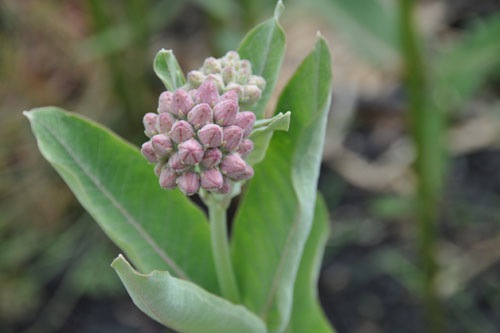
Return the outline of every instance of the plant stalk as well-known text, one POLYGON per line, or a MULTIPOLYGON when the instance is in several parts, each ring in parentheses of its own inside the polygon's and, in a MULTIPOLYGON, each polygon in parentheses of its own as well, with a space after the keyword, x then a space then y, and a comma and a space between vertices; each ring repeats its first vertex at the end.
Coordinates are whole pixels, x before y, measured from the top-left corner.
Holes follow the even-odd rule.
POLYGON ((234 303, 239 303, 239 295, 229 250, 227 230, 226 211, 227 206, 215 200, 208 200, 207 204, 209 211, 209 218, 211 233, 212 252, 214 257, 216 272, 219 284, 223 297, 234 303))
POLYGON ((444 117, 442 113, 430 99, 428 84, 424 63, 421 54, 418 37, 412 17, 414 4, 414 0, 400 0, 400 27, 403 58, 405 69, 411 132, 416 150, 416 158, 414 167, 417 178, 417 216, 419 239, 419 257, 421 272, 422 295, 425 303, 425 309, 428 325, 428 332, 435 333, 443 332, 444 324, 442 309, 436 288, 436 281, 438 270, 436 255, 437 224, 438 216, 439 199, 441 194, 444 171, 445 152, 443 143, 444 117))

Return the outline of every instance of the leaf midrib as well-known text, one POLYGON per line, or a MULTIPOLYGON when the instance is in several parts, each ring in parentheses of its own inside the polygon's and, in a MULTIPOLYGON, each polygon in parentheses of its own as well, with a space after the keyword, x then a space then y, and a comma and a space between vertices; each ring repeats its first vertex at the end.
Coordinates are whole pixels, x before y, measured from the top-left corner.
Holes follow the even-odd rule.
POLYGON ((107 189, 87 168, 83 162, 75 155, 72 152, 65 142, 58 137, 56 133, 42 123, 40 124, 54 139, 64 150, 68 156, 72 159, 82 172, 90 181, 111 203, 116 210, 120 213, 128 224, 132 226, 143 239, 147 243, 150 245, 153 250, 172 270, 179 277, 186 280, 190 280, 187 275, 175 262, 155 241, 142 227, 138 221, 133 216, 107 189))

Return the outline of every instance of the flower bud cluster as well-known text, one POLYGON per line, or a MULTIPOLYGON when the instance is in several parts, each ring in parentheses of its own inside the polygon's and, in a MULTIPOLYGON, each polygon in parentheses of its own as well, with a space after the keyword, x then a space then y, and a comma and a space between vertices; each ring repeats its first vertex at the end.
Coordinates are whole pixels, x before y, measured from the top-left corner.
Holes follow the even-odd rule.
POLYGON ((251 63, 247 60, 241 60, 237 52, 233 51, 229 51, 224 57, 217 59, 210 57, 205 60, 203 65, 200 69, 189 72, 187 76, 188 84, 189 88, 198 88, 201 84, 207 80, 213 81, 221 94, 231 90, 237 92, 240 105, 251 105, 257 102, 260 98, 265 87, 266 82, 262 77, 252 74, 252 68, 251 63))
POLYGON ((178 188, 188 196, 198 192, 200 188, 217 193, 228 193, 231 189, 232 183, 248 179, 253 176, 253 169, 244 160, 253 148, 253 143, 248 137, 252 130, 255 120, 255 113, 248 111, 239 111, 238 95, 236 91, 230 90, 220 95, 214 80, 207 80, 196 89, 188 90, 178 89, 174 92, 166 91, 159 96, 158 113, 147 113, 143 119, 146 135, 151 139, 142 145, 141 152, 150 162, 156 164, 155 171, 159 178, 160 186, 166 189, 178 188))

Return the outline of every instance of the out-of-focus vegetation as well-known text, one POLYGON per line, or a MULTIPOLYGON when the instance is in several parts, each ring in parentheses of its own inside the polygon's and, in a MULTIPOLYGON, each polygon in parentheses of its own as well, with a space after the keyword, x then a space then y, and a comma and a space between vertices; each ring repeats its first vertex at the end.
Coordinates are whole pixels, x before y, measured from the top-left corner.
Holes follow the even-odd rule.
MULTIPOLYGON (((325 194, 332 216, 332 235, 320 281, 320 294, 325 310, 339 332, 420 332, 424 331, 493 332, 500 330, 500 151, 500 42, 500 6, 494 1, 439 1, 289 0, 282 21, 288 36, 288 50, 282 77, 286 78, 313 43, 317 29, 328 38, 333 52, 334 100, 320 189, 325 194)), ((234 47, 246 30, 271 12, 275 3, 267 1, 192 0, 66 1, 3 0, 0 4, 0 168, 0 332, 34 332, 159 331, 158 327, 115 300, 124 299, 123 288, 109 266, 116 251, 37 151, 22 110, 43 105, 58 105, 100 121, 134 143, 143 141, 141 115, 155 109, 157 97, 162 89, 152 70, 152 58, 160 48, 174 49, 183 69, 194 69, 208 55, 219 56, 234 47)))

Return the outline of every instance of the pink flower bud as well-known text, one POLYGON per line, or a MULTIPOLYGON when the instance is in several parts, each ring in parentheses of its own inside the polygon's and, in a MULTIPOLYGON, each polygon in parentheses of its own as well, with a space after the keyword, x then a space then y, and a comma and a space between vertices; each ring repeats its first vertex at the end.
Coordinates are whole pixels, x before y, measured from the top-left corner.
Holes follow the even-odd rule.
POLYGON ((180 143, 192 138, 195 135, 194 130, 190 123, 186 121, 182 120, 180 120, 173 124, 173 125, 169 133, 170 138, 176 143, 180 143))
POLYGON ((195 129, 198 129, 211 122, 212 122, 212 111, 209 105, 205 103, 202 103, 197 105, 190 110, 187 116, 187 118, 188 122, 192 124, 195 129))
POLYGON ((148 161, 152 163, 157 162, 158 159, 155 152, 151 141, 148 141, 144 143, 141 148, 141 153, 145 156, 148 161))
POLYGON ((174 153, 176 154, 171 155, 169 159, 168 160, 168 166, 178 172, 181 172, 186 170, 186 169, 190 167, 183 164, 181 159, 179 153, 174 153))
POLYGON ((184 165, 194 165, 198 163, 203 159, 204 151, 200 143, 195 139, 190 139, 178 145, 178 154, 181 160, 184 165))
POLYGON ((156 125, 157 125, 157 121, 158 115, 154 113, 146 113, 143 118, 143 122, 146 136, 151 137, 159 132, 156 125))
POLYGON ((227 100, 232 100, 237 103, 239 99, 238 97, 238 93, 234 90, 230 90, 228 91, 227 91, 219 98, 219 102, 227 100))
POLYGON ((215 106, 213 110, 214 114, 214 121, 218 124, 222 126, 228 126, 233 124, 237 114, 238 110, 238 104, 230 99, 226 101, 220 102, 215 106))
POLYGON ((219 97, 218 90, 216 84, 211 80, 207 80, 197 89, 195 101, 198 103, 206 103, 212 107, 214 106, 217 101, 219 97))
POLYGON ((238 126, 233 126, 224 127, 223 130, 223 147, 229 151, 230 151, 234 150, 238 148, 243 138, 243 130, 238 126))
POLYGON ((236 73, 234 68, 230 67, 225 67, 222 72, 222 76, 224 84, 228 84, 230 82, 235 81, 235 79, 236 73))
POLYGON ((215 191, 220 189, 223 185, 223 177, 219 170, 216 168, 213 168, 205 170, 201 173, 200 181, 201 179, 201 187, 207 190, 211 191, 215 191))
POLYGON ((205 59, 202 69, 204 70, 205 74, 215 73, 219 73, 221 70, 221 65, 220 61, 212 57, 208 57, 210 58, 205 59))
POLYGON ((234 124, 240 127, 243 131, 243 136, 246 137, 250 134, 253 128, 254 124, 256 120, 256 117, 254 113, 250 111, 243 111, 245 112, 241 112, 237 113, 236 118, 234 124))
POLYGON ((238 101, 240 100, 243 94, 243 86, 235 82, 231 82, 225 87, 225 91, 235 91, 238 97, 238 101))
POLYGON ((241 97, 241 103, 244 104, 250 105, 255 103, 260 99, 262 91, 255 85, 248 85, 243 87, 243 93, 241 97))
POLYGON ((159 182, 161 187, 165 189, 173 189, 177 187, 177 182, 176 184, 177 177, 178 177, 176 172, 171 168, 167 165, 164 165, 161 169, 159 177, 159 182))
POLYGON ((199 176, 197 173, 193 172, 187 172, 185 173, 180 175, 177 179, 177 184, 179 188, 185 195, 189 195, 189 196, 194 194, 199 191, 200 185, 200 181, 199 176))
POLYGON ((218 92, 222 92, 224 85, 223 79, 221 74, 209 74, 206 79, 206 81, 211 81, 216 84, 215 85, 217 89, 218 92))
POLYGON ((177 89, 174 93, 172 99, 173 97, 172 104, 173 114, 181 118, 185 117, 194 105, 194 103, 191 97, 185 90, 181 89, 177 89))
POLYGON ((172 151, 173 146, 171 141, 167 134, 157 134, 151 138, 151 140, 153 147, 154 151, 155 151, 158 158, 163 158, 168 156, 172 151))
POLYGON ((247 157, 252 150, 253 150, 254 146, 253 142, 249 139, 243 139, 237 151, 241 156, 243 159, 247 157))
POLYGON ((200 164, 205 168, 208 169, 218 165, 220 162, 222 158, 222 153, 219 149, 215 148, 210 148, 205 151, 203 158, 200 164))
POLYGON ((232 183, 230 179, 226 177, 223 177, 223 184, 221 188, 216 192, 222 194, 226 194, 229 193, 231 191, 232 183))
POLYGON ((168 133, 171 129, 173 125, 176 121, 175 117, 172 114, 168 113, 162 113, 158 115, 157 126, 160 133, 168 133))
POLYGON ((223 158, 220 164, 220 169, 223 175, 228 177, 233 180, 242 180, 242 175, 245 175, 247 166, 246 162, 237 154, 230 154, 223 158))
POLYGON ((164 113, 168 112, 169 113, 173 113, 172 104, 173 99, 172 97, 173 93, 169 91, 165 91, 160 94, 158 104, 158 113, 164 113))
POLYGON ((193 70, 194 71, 190 71, 187 75, 187 80, 192 87, 197 88, 205 81, 206 77, 201 71, 193 70))
POLYGON ((221 145, 222 141, 223 131, 221 127, 217 125, 213 124, 207 124, 198 131, 198 137, 200 141, 204 147, 217 147, 221 145))

